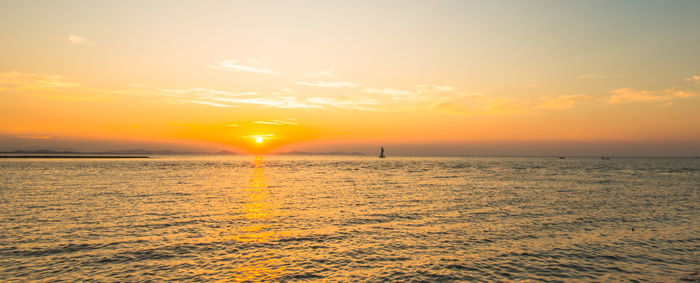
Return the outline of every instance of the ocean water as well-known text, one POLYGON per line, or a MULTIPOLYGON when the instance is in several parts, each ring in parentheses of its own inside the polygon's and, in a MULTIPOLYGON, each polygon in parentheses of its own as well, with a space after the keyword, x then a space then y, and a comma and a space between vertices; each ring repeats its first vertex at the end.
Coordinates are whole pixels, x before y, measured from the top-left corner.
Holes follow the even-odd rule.
POLYGON ((696 158, 616 158, 606 161, 594 158, 438 158, 309 156, 157 156, 149 159, 6 159, 0 161, 0 281, 217 281, 505 281, 509 280, 562 281, 700 281, 700 160, 696 158))

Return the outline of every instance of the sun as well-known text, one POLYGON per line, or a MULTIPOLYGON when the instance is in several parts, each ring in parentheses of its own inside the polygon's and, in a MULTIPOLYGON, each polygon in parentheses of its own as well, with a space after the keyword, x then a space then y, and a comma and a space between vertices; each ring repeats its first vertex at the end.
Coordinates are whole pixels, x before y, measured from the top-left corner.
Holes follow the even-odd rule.
POLYGON ((263 141, 263 137, 256 137, 255 140, 256 143, 262 143, 263 141))

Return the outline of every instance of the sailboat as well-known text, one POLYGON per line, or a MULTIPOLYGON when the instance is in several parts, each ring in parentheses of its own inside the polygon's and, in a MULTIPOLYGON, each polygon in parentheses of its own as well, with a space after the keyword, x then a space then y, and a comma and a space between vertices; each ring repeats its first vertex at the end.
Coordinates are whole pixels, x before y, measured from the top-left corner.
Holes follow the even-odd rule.
POLYGON ((381 151, 379 156, 377 157, 381 158, 385 158, 384 152, 384 148, 382 146, 380 149, 381 151))

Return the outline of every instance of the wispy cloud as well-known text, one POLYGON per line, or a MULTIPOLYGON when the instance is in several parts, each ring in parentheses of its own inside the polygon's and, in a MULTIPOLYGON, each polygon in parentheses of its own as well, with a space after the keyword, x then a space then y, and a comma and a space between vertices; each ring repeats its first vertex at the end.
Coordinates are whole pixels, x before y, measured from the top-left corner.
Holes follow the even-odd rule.
MULTIPOLYGON (((178 89, 155 89, 156 92, 163 96, 169 97, 182 103, 189 103, 219 107, 240 107, 246 105, 257 106, 265 108, 296 109, 321 109, 334 108, 371 111, 374 110, 373 106, 380 104, 378 100, 372 98, 361 96, 319 97, 312 97, 306 98, 289 95, 280 95, 276 93, 265 95, 252 92, 235 92, 213 89, 194 87, 196 88, 178 89)), ((293 125, 294 121, 273 120, 275 121, 258 121, 257 124, 276 124, 293 125)))
POLYGON ((15 71, 0 73, 0 90, 9 91, 43 90, 59 88, 68 88, 81 86, 77 83, 67 82, 63 81, 61 75, 41 74, 34 74, 15 71))
POLYGON ((68 36, 68 41, 74 44, 80 45, 93 46, 94 46, 94 44, 86 39, 86 38, 76 35, 71 34, 71 35, 68 36))
POLYGON ((262 107, 281 108, 285 109, 292 108, 322 108, 322 106, 311 104, 294 96, 284 95, 265 95, 254 92, 235 92, 223 90, 197 87, 182 89, 169 89, 159 88, 153 89, 162 96, 170 97, 180 102, 189 103, 193 103, 218 107, 239 107, 245 105, 253 105, 262 107))
POLYGON ((257 124, 276 125, 297 125, 299 124, 293 121, 271 120, 273 121, 254 121, 253 123, 257 124))
POLYGON ((686 82, 690 82, 696 84, 700 84, 700 76, 698 75, 696 75, 685 79, 686 82))
POLYGON ((417 91, 418 93, 435 92, 447 92, 455 90, 455 88, 451 86, 444 85, 426 84, 418 84, 417 86, 416 84, 417 91))
POLYGON ((228 105, 242 105, 246 104, 251 105, 255 105, 263 107, 286 109, 299 108, 303 109, 318 108, 323 108, 322 106, 308 103, 293 96, 271 96, 269 97, 234 98, 224 97, 201 97, 200 100, 203 99, 217 103, 228 105))
POLYGON ((211 69, 229 71, 252 72, 254 73, 270 75, 276 75, 280 74, 277 71, 267 68, 258 60, 250 60, 250 59, 243 62, 239 60, 227 60, 219 62, 220 63, 216 65, 210 66, 211 69))
POLYGON ((431 100, 431 97, 443 96, 455 92, 455 88, 451 86, 432 84, 417 84, 413 90, 390 88, 365 88, 361 91, 365 93, 386 95, 395 100, 403 101, 407 103, 419 101, 431 100))
POLYGON ((615 104, 627 102, 668 102, 672 100, 692 97, 696 94, 687 91, 671 89, 660 91, 652 91, 640 89, 624 88, 612 90, 607 102, 610 104, 615 104))
POLYGON ((336 108, 357 110, 370 111, 374 111, 378 109, 372 107, 380 104, 377 100, 371 98, 360 96, 343 96, 338 98, 324 97, 316 97, 308 98, 307 101, 314 104, 331 106, 336 108))
POLYGON ((543 98, 543 102, 537 106, 538 108, 551 109, 559 109, 557 110, 568 109, 573 107, 579 102, 591 99, 591 97, 586 95, 562 95, 552 98, 543 98))
POLYGON ((220 107, 225 107, 223 108, 230 107, 237 107, 236 105, 226 104, 217 103, 209 101, 193 100, 186 100, 182 102, 187 102, 192 103, 205 105, 209 106, 220 107))
POLYGON ((378 88, 366 88, 362 91, 366 93, 381 94, 392 96, 404 96, 412 94, 412 92, 407 90, 402 90, 390 88, 376 89, 378 88))
POLYGON ((213 89, 197 87, 192 88, 184 89, 167 89, 161 88, 155 89, 162 92, 173 94, 188 95, 218 95, 234 97, 247 96, 252 95, 256 95, 256 92, 233 92, 222 90, 213 89))
POLYGON ((296 84, 300 85, 317 87, 328 88, 354 88, 360 86, 359 84, 350 82, 332 82, 326 81, 318 80, 314 82, 301 81, 297 81, 296 84))

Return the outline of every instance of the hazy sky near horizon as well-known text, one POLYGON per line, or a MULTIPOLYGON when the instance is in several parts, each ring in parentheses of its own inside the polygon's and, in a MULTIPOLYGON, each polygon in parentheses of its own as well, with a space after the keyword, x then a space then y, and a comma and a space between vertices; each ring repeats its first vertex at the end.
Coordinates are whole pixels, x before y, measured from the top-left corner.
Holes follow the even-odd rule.
MULTIPOLYGON (((471 143, 490 144, 526 143, 531 147, 547 148, 554 142, 565 144, 615 145, 653 143, 655 148, 689 143, 681 153, 698 154, 700 137, 700 6, 699 1, 4 1, 0 1, 0 137, 0 147, 39 141, 49 147, 52 141, 112 141, 180 144, 184 146, 241 151, 292 150, 345 145, 471 143)), ((654 154, 647 148, 633 154, 654 154)))

